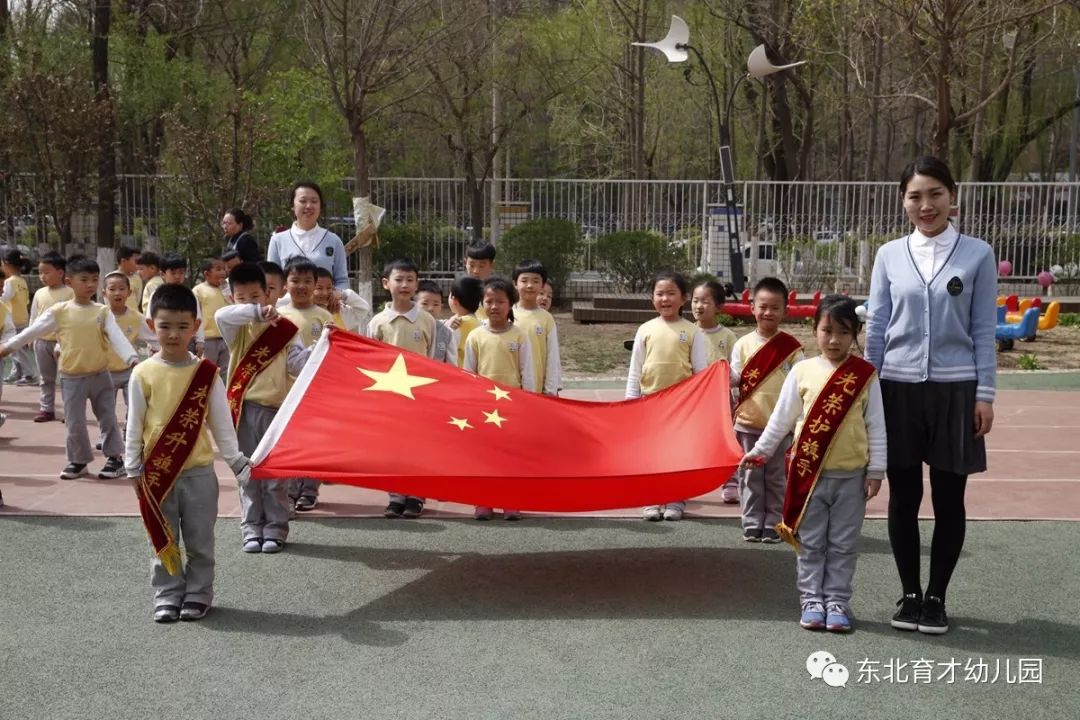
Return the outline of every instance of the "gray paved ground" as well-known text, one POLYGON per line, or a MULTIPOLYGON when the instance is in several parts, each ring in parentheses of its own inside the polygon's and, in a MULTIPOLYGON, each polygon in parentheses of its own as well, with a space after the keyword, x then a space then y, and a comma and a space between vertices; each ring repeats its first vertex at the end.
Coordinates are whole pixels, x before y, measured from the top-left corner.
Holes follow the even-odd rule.
POLYGON ((745 546, 734 523, 718 521, 648 524, 638 521, 567 519, 481 524, 470 521, 305 521, 294 525, 295 542, 280 556, 244 556, 232 521, 218 523, 218 590, 214 612, 201 623, 161 626, 151 623, 147 555, 142 528, 135 519, 0 517, 0 718, 31 718, 598 718, 693 717, 786 718, 1075 718, 1080 701, 1080 621, 1075 610, 1080 591, 1080 523, 973 523, 949 603, 956 629, 939 639, 894 631, 887 624, 897 590, 883 522, 868 522, 855 590, 858 631, 846 638, 798 629, 792 552, 784 546, 745 546), (923 658, 934 663, 935 677, 948 662, 1000 664, 997 684, 969 682, 961 666, 953 683, 903 684, 886 682, 884 667, 891 658, 911 663, 923 658), (832 688, 808 677, 804 660, 815 650, 831 651, 852 675, 846 688, 832 688), (1007 684, 1004 667, 1022 657, 1043 659, 1042 684, 1007 684), (859 682, 859 660, 880 662, 879 682, 859 682))

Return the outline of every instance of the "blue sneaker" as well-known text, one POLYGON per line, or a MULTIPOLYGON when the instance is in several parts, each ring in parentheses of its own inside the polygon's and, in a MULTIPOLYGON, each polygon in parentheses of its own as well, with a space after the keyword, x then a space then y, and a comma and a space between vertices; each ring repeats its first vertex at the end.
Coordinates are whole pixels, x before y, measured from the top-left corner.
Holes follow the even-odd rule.
POLYGON ((845 607, 838 603, 829 603, 827 610, 827 614, 825 622, 826 629, 831 632, 843 633, 850 632, 852 628, 850 620, 845 607))
POLYGON ((826 627, 826 616, 824 608, 822 604, 818 602, 808 602, 803 607, 800 622, 800 626, 805 629, 812 630, 820 630, 826 627))

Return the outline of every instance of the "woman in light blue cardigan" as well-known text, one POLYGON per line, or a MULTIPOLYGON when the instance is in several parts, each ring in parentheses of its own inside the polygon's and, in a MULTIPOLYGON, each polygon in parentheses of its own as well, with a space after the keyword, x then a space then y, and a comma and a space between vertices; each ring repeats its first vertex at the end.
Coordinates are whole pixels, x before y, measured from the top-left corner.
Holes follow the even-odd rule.
POLYGON ((995 329, 996 322, 997 267, 991 247, 986 242, 960 234, 949 221, 949 212, 956 199, 956 184, 947 166, 935 157, 921 157, 903 170, 900 185, 905 210, 914 227, 908 236, 886 243, 877 253, 872 274, 866 342, 867 358, 879 370, 888 437, 889 537, 904 593, 891 624, 895 628, 940 635, 949 629, 944 603, 947 586, 962 550, 966 520, 964 496, 968 474, 986 471, 985 436, 992 426, 996 365, 995 329), (929 465, 935 524, 932 541, 929 580, 924 597, 920 576, 919 506, 923 498, 923 463, 929 465))
POLYGON ((290 190, 290 205, 295 221, 290 228, 273 234, 269 243, 267 259, 285 268, 291 260, 302 258, 328 270, 332 273, 335 288, 342 290, 350 289, 343 241, 334 233, 317 225, 324 205, 320 186, 310 181, 298 181, 290 190))

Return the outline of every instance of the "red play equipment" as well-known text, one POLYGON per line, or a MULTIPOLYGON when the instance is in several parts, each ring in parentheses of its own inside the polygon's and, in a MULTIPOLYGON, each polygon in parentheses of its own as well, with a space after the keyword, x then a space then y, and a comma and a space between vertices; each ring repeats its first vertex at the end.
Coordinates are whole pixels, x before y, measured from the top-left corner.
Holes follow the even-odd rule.
MULTIPOLYGON (((809 304, 797 304, 797 291, 793 290, 789 294, 786 316, 792 318, 813 318, 821 299, 821 291, 815 292, 809 304)), ((741 302, 733 303, 725 303, 720 311, 733 317, 752 317, 750 297, 750 290, 744 290, 741 297, 741 302)))

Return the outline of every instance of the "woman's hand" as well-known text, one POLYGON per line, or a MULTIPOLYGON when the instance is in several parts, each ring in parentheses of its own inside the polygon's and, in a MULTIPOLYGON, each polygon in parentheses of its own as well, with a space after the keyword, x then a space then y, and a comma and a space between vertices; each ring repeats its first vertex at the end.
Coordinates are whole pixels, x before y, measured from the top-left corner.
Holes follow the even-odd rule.
POLYGON ((975 437, 979 438, 988 434, 992 428, 994 417, 993 405, 989 402, 983 401, 976 401, 974 411, 974 423, 975 437))

